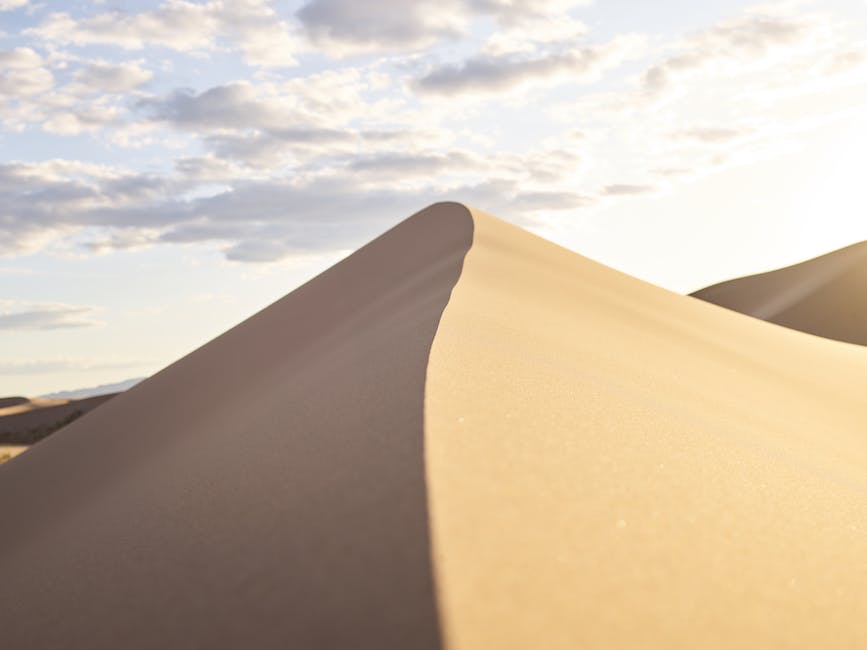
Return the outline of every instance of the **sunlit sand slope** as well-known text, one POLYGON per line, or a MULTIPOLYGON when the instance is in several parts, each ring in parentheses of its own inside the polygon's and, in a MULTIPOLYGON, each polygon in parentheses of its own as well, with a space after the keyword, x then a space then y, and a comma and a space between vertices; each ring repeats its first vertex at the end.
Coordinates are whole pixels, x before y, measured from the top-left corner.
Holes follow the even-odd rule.
POLYGON ((435 338, 428 370, 426 405, 426 444, 435 572, 446 646, 450 648, 867 648, 867 440, 867 350, 804 335, 659 289, 590 261, 474 210, 474 241, 435 338))
POLYGON ((2 642, 14 648, 456 648, 867 648, 867 405, 867 350, 789 330, 645 284, 459 204, 440 204, 421 212, 268 309, 0 467, 2 642))
POLYGON ((846 342, 867 345, 867 242, 863 242, 790 267, 720 283, 695 292, 693 296, 755 317, 809 333, 846 342))

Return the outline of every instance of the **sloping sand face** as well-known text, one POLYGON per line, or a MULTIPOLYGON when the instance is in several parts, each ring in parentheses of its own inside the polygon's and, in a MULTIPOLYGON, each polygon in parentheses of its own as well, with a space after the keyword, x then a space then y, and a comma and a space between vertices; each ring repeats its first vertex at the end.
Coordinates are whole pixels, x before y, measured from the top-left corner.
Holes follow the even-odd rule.
POLYGON ((841 341, 867 346, 867 241, 801 263, 770 272, 727 281, 693 292, 693 296, 718 305, 790 328, 841 341))
POLYGON ((253 318, 0 467, 0 644, 13 648, 454 648, 867 648, 867 406, 867 349, 808 336, 659 289, 601 266, 475 210, 448 203, 428 208, 253 318))
POLYGON ((472 221, 465 207, 439 204, 410 219, 254 317, 68 427, 0 468, 0 646, 19 649, 220 648, 438 648, 440 637, 431 569, 423 454, 423 392, 429 350, 440 317, 472 239, 472 221))
POLYGON ((429 361, 426 408, 427 461, 435 570, 446 647, 464 650, 483 648, 867 648, 867 408, 862 391, 867 382, 867 351, 776 327, 661 290, 580 257, 474 210, 475 236, 459 282, 444 313, 429 361))

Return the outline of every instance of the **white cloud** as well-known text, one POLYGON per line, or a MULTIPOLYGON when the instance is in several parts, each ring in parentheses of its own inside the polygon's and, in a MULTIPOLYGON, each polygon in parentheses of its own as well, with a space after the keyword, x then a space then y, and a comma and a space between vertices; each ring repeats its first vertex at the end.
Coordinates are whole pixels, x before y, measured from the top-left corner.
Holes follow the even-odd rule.
POLYGON ((443 40, 454 41, 466 33, 476 18, 492 17, 504 33, 503 41, 514 41, 521 27, 540 35, 543 31, 541 25, 546 25, 552 34, 575 36, 580 30, 580 24, 569 16, 569 10, 589 4, 583 1, 569 0, 538 0, 532 3, 507 0, 369 0, 363 3, 352 0, 309 0, 296 14, 307 34, 316 45, 337 56, 368 51, 420 50, 443 40))
POLYGON ((254 86, 250 82, 242 81, 214 87, 200 93, 196 93, 188 89, 179 89, 164 99, 143 101, 140 105, 150 110, 153 118, 184 127, 199 129, 211 129, 225 127, 243 128, 277 126, 288 116, 287 112, 279 103, 260 101, 254 86))
POLYGON ((29 48, 20 48, 10 51, 0 52, 0 99, 4 100, 2 116, 3 125, 12 130, 20 131, 35 125, 50 133, 67 135, 97 131, 109 126, 121 126, 126 116, 125 106, 127 95, 152 78, 153 73, 143 68, 140 61, 119 62, 91 61, 52 52, 44 57, 29 48))
POLYGON ((23 47, 7 51, 0 51, 0 95, 11 97, 26 97, 39 94, 50 90, 54 84, 54 78, 51 72, 43 66, 44 61, 40 55, 30 48, 23 47))
POLYGON ((415 88, 421 92, 451 95, 466 93, 487 93, 498 92, 529 84, 545 83, 553 80, 590 81, 597 79, 603 71, 618 65, 638 52, 643 44, 643 39, 631 36, 622 36, 602 46, 573 47, 529 56, 524 54, 478 55, 455 65, 446 65, 435 67, 415 82, 415 88))
POLYGON ((284 177, 236 177, 213 158, 188 159, 173 176, 133 174, 102 166, 84 165, 71 161, 0 165, 0 189, 7 201, 0 219, 0 248, 8 253, 23 252, 28 241, 44 244, 55 236, 71 241, 69 233, 78 232, 74 240, 92 253, 170 243, 213 242, 224 247, 226 258, 241 261, 273 261, 293 254, 350 249, 424 204, 449 198, 479 200, 491 210, 501 209, 515 219, 531 219, 536 211, 572 209, 587 206, 592 199, 579 192, 541 190, 535 186, 542 179, 569 175, 576 157, 555 150, 481 157, 468 151, 422 151, 411 154, 394 150, 390 153, 349 155, 322 169, 305 168, 284 177), (402 174, 400 183, 394 183, 395 174, 402 174))
POLYGON ((259 25, 243 25, 238 28, 237 41, 246 61, 251 65, 272 68, 290 67, 297 65, 296 53, 299 48, 298 39, 293 30, 286 21, 273 21, 265 18, 259 25))
POLYGON ((19 331, 69 329, 86 328, 100 325, 99 321, 93 319, 95 308, 87 306, 79 306, 56 303, 25 303, 13 301, 0 301, 0 331, 19 331))
POLYGON ((588 207, 594 205, 597 200, 594 196, 585 193, 565 190, 537 190, 522 193, 514 197, 511 203, 517 210, 533 212, 538 211, 552 212, 561 211, 569 211, 588 207))
POLYGON ((793 49, 815 38, 822 29, 824 24, 810 16, 786 11, 784 7, 776 8, 760 8, 733 19, 728 20, 688 38, 680 45, 678 53, 647 69, 643 77, 643 91, 650 98, 655 99, 664 93, 674 90, 673 85, 680 79, 698 74, 702 71, 712 67, 741 71, 766 65, 776 57, 783 57, 793 49))
POLYGON ((122 93, 132 91, 153 78, 153 73, 143 68, 140 62, 113 63, 101 61, 97 61, 89 63, 75 73, 74 78, 77 86, 85 92, 92 93, 122 93))
POLYGON ((459 3, 452 0, 410 0, 398 3, 393 0, 371 0, 363 3, 352 0, 311 0, 297 12, 297 16, 314 42, 329 47, 333 51, 342 46, 348 50, 417 49, 428 46, 440 39, 448 37, 456 38, 465 27, 465 16, 459 3))
POLYGON ((135 13, 117 11, 102 13, 80 19, 61 12, 50 14, 42 23, 26 32, 49 42, 64 45, 110 45, 130 50, 140 50, 154 45, 184 52, 212 51, 225 44, 242 52, 249 64, 280 67, 295 65, 295 42, 288 22, 280 19, 267 0, 213 0, 209 2, 197 3, 181 0, 166 0, 154 9, 135 13))
POLYGON ((0 0, 0 12, 6 11, 10 11, 15 9, 27 6, 29 0, 0 0))
POLYGON ((822 116, 825 125, 844 116, 827 109, 835 103, 828 90, 841 87, 849 96, 846 112, 864 110, 865 93, 856 90, 864 85, 866 59, 839 19, 827 12, 810 12, 803 4, 787 3, 782 5, 757 7, 708 27, 658 45, 655 60, 645 61, 640 70, 606 82, 605 91, 584 93, 573 102, 551 105, 547 113, 565 126, 576 125, 576 118, 591 124, 584 147, 606 166, 590 169, 597 195, 613 200, 629 196, 619 186, 648 186, 649 192, 675 192, 678 185, 737 167, 768 161, 793 153, 817 126, 814 118, 822 116), (788 128, 803 123, 795 132, 788 128), (631 180, 622 183, 615 175, 631 180))
MULTIPOLYGON (((385 106, 394 106, 394 102, 386 101, 384 107, 379 101, 370 99, 368 92, 372 84, 372 74, 352 68, 313 74, 276 83, 253 83, 247 80, 230 82, 198 92, 183 88, 161 97, 149 97, 138 104, 150 117, 179 127, 198 131, 259 129, 277 133, 312 128, 331 130, 342 130, 347 122, 357 120, 376 121, 378 113, 385 117, 385 106)), ((395 119, 389 116, 389 123, 395 119)))
POLYGON ((62 44, 86 45, 101 44, 136 50, 147 46, 156 45, 184 51, 210 49, 219 31, 219 22, 213 10, 214 4, 196 4, 179 0, 170 0, 152 11, 132 14, 117 12, 99 14, 79 21, 66 13, 53 13, 31 32, 44 40, 62 44))
POLYGON ((12 97, 27 97, 43 93, 52 89, 54 85, 54 78, 51 72, 43 68, 35 67, 27 69, 18 69, 14 68, 0 71, 0 95, 12 97))
POLYGON ((832 75, 847 73, 864 65, 867 61, 867 44, 862 43, 855 47, 848 48, 832 53, 829 58, 824 67, 825 72, 832 75))
POLYGON ((680 129, 673 132, 673 138, 707 144, 723 144, 732 142, 750 136, 756 131, 752 128, 739 126, 694 126, 692 127, 680 129))
POLYGON ((616 183, 604 186, 602 193, 606 196, 632 196, 653 193, 658 189, 651 185, 641 184, 616 183))
POLYGON ((366 174, 381 179, 402 179, 406 181, 419 177, 428 178, 433 174, 466 173, 473 170, 481 174, 487 166, 483 158, 463 151, 445 152, 424 152, 418 153, 399 151, 392 151, 379 154, 358 156, 350 159, 346 167, 351 171, 366 174))
POLYGON ((59 358, 28 361, 0 361, 0 374, 9 375, 52 374, 60 372, 72 372, 86 370, 107 370, 140 367, 148 363, 136 360, 103 360, 72 358, 59 358))
POLYGON ((588 29, 584 23, 571 17, 567 14, 555 15, 548 14, 534 17, 520 23, 495 30, 485 43, 482 54, 493 56, 512 55, 520 53, 530 54, 538 50, 540 46, 545 46, 560 43, 575 43, 588 33, 588 29))
POLYGON ((400 127, 408 118, 401 112, 404 101, 391 99, 370 99, 369 92, 378 92, 376 73, 350 68, 316 74, 277 83, 234 82, 197 92, 190 89, 179 89, 167 95, 146 97, 137 103, 139 111, 155 124, 167 126, 179 131, 198 134, 207 149, 221 157, 242 161, 259 168, 278 168, 290 159, 305 160, 318 155, 338 156, 364 146, 369 151, 381 150, 411 136, 411 131, 400 127))
MULTIPOLYGON (((654 58, 628 67, 648 51, 645 37, 625 35, 595 45, 575 10, 580 3, 552 0, 540 3, 499 0, 383 1, 314 0, 303 5, 295 25, 263 0, 190 2, 169 0, 144 11, 125 13, 96 11, 84 17, 53 13, 26 36, 47 39, 41 46, 0 53, 4 69, 0 89, 18 93, 3 113, 8 123, 58 134, 89 134, 113 156, 113 145, 137 140, 146 144, 127 169, 65 161, 1 164, 0 249, 10 254, 59 245, 88 254, 166 244, 210 244, 235 261, 266 261, 317 251, 348 249, 426 203, 443 198, 466 200, 526 224, 558 214, 563 216, 654 193, 699 174, 759 157, 770 150, 767 115, 745 116, 731 106, 757 89, 783 77, 795 54, 806 59, 828 45, 827 25, 810 13, 762 9, 664 44, 654 58), (237 65, 225 72, 210 68, 200 78, 180 75, 185 58, 150 48, 159 45, 192 55, 218 51, 263 66, 290 64, 303 48, 297 44, 308 36, 323 45, 319 53, 339 55, 373 48, 388 55, 322 68, 320 58, 293 70, 259 70, 248 79, 237 65), (548 124, 541 115, 515 138, 513 116, 473 111, 473 99, 504 96, 557 106, 561 122, 548 124), (590 96, 585 84, 596 80, 628 110, 578 110, 573 98, 590 96), (114 45, 136 59, 88 60, 69 45, 114 45), (422 54, 399 54, 434 43, 440 46, 422 54), (533 91, 556 83, 562 85, 543 96, 533 91), (664 102, 680 92, 684 102, 664 102)), ((839 48, 814 58, 817 69, 858 70, 863 58, 855 47, 839 48)))
POLYGON ((7 51, 0 51, 0 67, 8 69, 25 69, 37 67, 43 65, 43 58, 31 48, 21 47, 7 51))
POLYGON ((5 198, 0 214, 0 249, 5 254, 31 252, 45 246, 51 241, 67 236, 83 227, 117 223, 126 219, 129 226, 145 226, 162 219, 155 214, 136 222, 136 206, 178 190, 176 182, 146 174, 133 174, 109 167, 68 160, 50 160, 37 163, 0 163, 0 193, 5 198))
POLYGON ((50 133, 65 135, 74 135, 89 131, 99 130, 120 121, 122 117, 122 112, 118 107, 95 104, 89 105, 79 105, 53 112, 42 121, 42 129, 50 133))

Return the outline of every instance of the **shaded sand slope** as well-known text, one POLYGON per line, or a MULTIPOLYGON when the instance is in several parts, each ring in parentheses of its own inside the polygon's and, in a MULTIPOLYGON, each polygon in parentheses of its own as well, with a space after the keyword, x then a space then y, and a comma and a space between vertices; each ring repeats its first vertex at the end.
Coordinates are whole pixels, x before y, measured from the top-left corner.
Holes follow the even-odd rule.
POLYGON ((867 241, 792 266, 761 274, 736 279, 711 286, 692 293, 694 297, 777 324, 828 338, 867 346, 867 241))
POLYGON ((867 350, 795 332, 660 289, 606 268, 475 210, 445 203, 425 210, 263 312, 0 468, 2 639, 11 647, 42 648, 600 648, 867 648, 867 446, 863 387, 867 381, 867 350))
POLYGON ((867 648, 867 440, 867 350, 784 329, 659 289, 580 257, 476 211, 475 236, 459 282, 444 313, 430 358, 426 406, 426 441, 435 572, 446 644, 450 648, 867 648))
POLYGON ((465 209, 441 204, 400 225, 249 320, 0 467, 2 645, 12 648, 437 648, 440 642, 431 573, 423 458, 423 390, 429 347, 472 238, 472 222, 465 209))
POLYGON ((8 398, 0 399, 0 404, 9 403, 4 407, 0 406, 0 444, 30 444, 61 427, 72 419, 90 411, 115 396, 113 393, 80 399, 8 398))

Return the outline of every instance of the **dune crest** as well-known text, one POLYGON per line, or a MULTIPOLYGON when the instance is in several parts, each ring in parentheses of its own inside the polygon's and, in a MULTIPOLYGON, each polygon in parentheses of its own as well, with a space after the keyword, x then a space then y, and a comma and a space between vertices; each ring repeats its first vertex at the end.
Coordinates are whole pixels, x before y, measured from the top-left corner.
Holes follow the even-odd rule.
POLYGON ((863 647, 867 642, 867 567, 864 563, 867 472, 867 410, 862 393, 867 381, 867 351, 771 325, 660 289, 581 257, 474 209, 475 238, 433 344, 428 373, 425 428, 435 572, 447 648, 478 648, 863 647))
POLYGON ((765 273, 743 277, 713 285, 692 293, 694 297, 780 325, 826 338, 867 346, 867 242, 862 242, 798 264, 765 273))
POLYGON ((648 285, 460 204, 436 204, 409 219, 280 301, 0 468, 0 512, 4 512, 0 591, 4 643, 29 648, 480 648, 862 647, 867 644, 867 568, 862 557, 867 544, 867 443, 863 434, 867 351, 784 329, 648 285))
POLYGON ((431 567, 423 452, 424 381, 430 344, 472 238, 472 220, 467 209, 450 203, 432 207, 402 223, 271 306, 0 467, 0 511, 3 515, 0 592, 3 643, 16 649, 218 648, 439 648, 441 643, 431 567))

